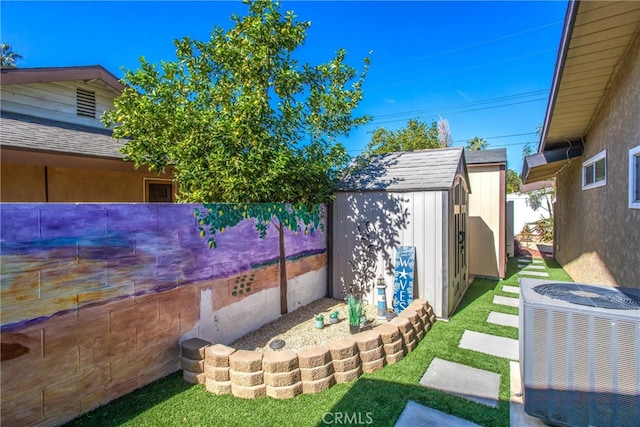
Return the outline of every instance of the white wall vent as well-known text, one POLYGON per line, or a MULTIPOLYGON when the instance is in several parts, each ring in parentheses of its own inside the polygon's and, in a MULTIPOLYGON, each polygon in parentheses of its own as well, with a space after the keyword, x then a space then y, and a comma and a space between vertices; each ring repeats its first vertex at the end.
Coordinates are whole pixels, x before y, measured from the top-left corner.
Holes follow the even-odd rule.
POLYGON ((520 317, 520 350, 525 412, 556 426, 640 426, 640 289, 618 288, 521 278, 520 317))
POLYGON ((77 114, 78 116, 94 118, 96 117, 96 97, 94 92, 79 88, 77 88, 77 114))

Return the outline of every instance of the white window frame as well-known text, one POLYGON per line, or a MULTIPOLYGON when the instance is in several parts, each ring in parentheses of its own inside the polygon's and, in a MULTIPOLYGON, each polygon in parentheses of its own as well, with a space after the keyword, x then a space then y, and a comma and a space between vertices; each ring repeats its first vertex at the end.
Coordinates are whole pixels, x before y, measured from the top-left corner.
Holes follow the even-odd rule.
POLYGON ((582 175, 582 189, 585 190, 598 187, 605 186, 607 181, 607 171, 606 150, 604 150, 599 153, 595 155, 583 162, 581 171, 582 175), (590 166, 603 159, 605 160, 605 178, 599 181, 595 181, 589 184, 586 184, 585 179, 585 169, 590 166))
POLYGON ((636 188, 636 162, 640 162, 640 145, 639 145, 629 150, 629 208, 636 209, 640 209, 640 200, 635 200, 636 188))

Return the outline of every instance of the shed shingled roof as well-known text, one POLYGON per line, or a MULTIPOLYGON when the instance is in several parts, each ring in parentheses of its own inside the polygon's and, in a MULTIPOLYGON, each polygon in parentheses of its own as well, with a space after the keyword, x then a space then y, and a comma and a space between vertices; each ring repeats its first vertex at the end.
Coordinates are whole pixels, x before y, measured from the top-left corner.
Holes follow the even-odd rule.
POLYGON ((467 165, 476 164, 489 164, 502 163, 506 164, 507 160, 507 155, 506 148, 500 148, 498 149, 494 149, 471 151, 465 151, 465 157, 467 165))
POLYGON ((466 177, 466 165, 462 148, 456 146, 455 148, 435 149, 412 151, 390 153, 372 156, 366 165, 345 177, 338 182, 337 191, 426 191, 445 190, 453 187, 455 177, 462 163, 463 170, 466 177))
POLYGON ((0 115, 0 143, 2 147, 53 153, 93 157, 123 159, 123 154, 117 150, 124 144, 111 138, 112 131, 108 129, 101 129, 15 113, 6 112, 2 111, 0 115))

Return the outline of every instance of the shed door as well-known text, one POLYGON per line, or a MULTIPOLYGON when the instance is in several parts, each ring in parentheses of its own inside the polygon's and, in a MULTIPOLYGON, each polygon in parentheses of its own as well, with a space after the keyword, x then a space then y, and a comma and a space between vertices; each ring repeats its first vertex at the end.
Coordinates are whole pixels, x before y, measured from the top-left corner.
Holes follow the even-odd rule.
POLYGON ((449 295, 449 315, 450 315, 466 289, 467 279, 467 230, 468 200, 467 191, 461 179, 457 178, 453 191, 453 244, 450 249, 450 253, 453 259, 451 275, 452 280, 449 295))

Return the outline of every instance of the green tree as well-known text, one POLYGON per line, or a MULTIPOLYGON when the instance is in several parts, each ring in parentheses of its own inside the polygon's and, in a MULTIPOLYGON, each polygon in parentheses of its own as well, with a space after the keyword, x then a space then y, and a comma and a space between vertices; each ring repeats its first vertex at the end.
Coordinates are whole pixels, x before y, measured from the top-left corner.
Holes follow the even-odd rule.
POLYGON ((16 60, 20 59, 23 57, 13 51, 11 45, 4 43, 0 43, 1 56, 0 69, 11 69, 16 68, 16 60))
POLYGON ((512 169, 508 169, 506 175, 506 190, 507 194, 511 194, 520 192, 520 188, 522 184, 520 173, 512 169))
POLYGON ((429 125, 416 119, 413 119, 408 122, 406 127, 396 131, 389 131, 383 128, 379 128, 374 131, 371 139, 364 150, 365 154, 372 155, 402 151, 408 151, 424 149, 442 148, 444 144, 440 141, 439 134, 438 124, 435 120, 429 125))
POLYGON ((478 151, 487 149, 489 145, 483 138, 480 138, 476 136, 467 142, 466 149, 468 151, 478 151))
POLYGON ((255 218, 259 234, 267 218, 277 227, 280 235, 281 311, 286 313, 286 262, 284 258, 284 229, 310 228, 320 223, 321 208, 317 205, 331 200, 335 175, 349 162, 345 149, 336 141, 353 127, 368 122, 369 116, 355 117, 352 113, 362 98, 362 86, 369 64, 369 58, 364 58, 364 69, 360 73, 345 63, 346 51, 338 50, 334 58, 321 65, 301 64, 292 53, 304 42, 310 22, 298 22, 292 11, 281 14, 278 2, 257 1, 249 3, 247 16, 232 16, 233 27, 226 31, 216 26, 207 41, 197 41, 187 37, 175 41, 177 60, 151 64, 141 57, 139 70, 125 72, 123 79, 126 88, 114 102, 115 108, 103 116, 103 124, 114 127, 114 138, 128 140, 122 149, 125 159, 161 172, 170 166, 179 189, 179 201, 232 204, 218 209, 210 205, 198 213, 203 231, 210 234, 209 246, 215 247, 215 232, 236 224, 244 218, 234 207, 247 203, 255 207, 242 210, 247 218, 255 218), (269 210, 264 203, 276 203, 278 214, 269 210))

